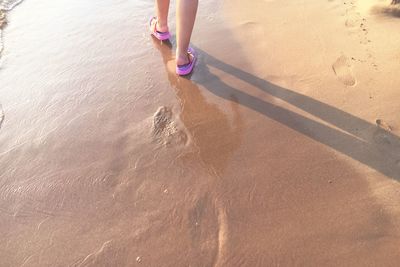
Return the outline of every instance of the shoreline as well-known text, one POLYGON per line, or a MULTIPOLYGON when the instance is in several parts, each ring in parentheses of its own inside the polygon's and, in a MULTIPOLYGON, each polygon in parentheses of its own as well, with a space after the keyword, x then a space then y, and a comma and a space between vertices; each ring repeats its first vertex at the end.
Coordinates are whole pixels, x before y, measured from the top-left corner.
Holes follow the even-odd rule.
POLYGON ((24 1, 22 0, 18 0, 13 3, 7 3, 9 2, 2 0, 4 1, 0 2, 0 58, 1 60, 1 55, 3 51, 4 47, 3 40, 3 31, 7 24, 7 16, 6 18, 7 12, 9 12, 15 7, 24 1))

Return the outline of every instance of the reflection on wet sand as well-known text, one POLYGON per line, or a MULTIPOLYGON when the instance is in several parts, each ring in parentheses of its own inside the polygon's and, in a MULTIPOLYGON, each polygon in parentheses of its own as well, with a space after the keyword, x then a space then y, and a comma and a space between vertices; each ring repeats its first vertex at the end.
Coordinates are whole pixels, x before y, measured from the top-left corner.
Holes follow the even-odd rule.
POLYGON ((172 45, 169 43, 162 44, 154 40, 154 46, 159 50, 165 64, 169 82, 174 89, 181 105, 181 111, 180 118, 186 128, 190 133, 193 144, 200 159, 210 171, 218 176, 224 173, 230 158, 236 149, 240 146, 243 131, 245 130, 243 120, 239 111, 237 102, 234 95, 230 95, 231 109, 233 118, 231 123, 227 115, 214 104, 208 103, 202 95, 199 86, 186 77, 178 77, 173 70, 174 66, 172 45), (215 143, 218 139, 218 144, 215 143))
POLYGON ((201 182, 193 181, 192 187, 198 187, 205 182, 204 188, 199 196, 194 196, 195 202, 189 207, 188 216, 188 228, 190 232, 191 245, 196 254, 196 264, 209 263, 204 266, 213 265, 217 266, 221 265, 221 261, 225 256, 228 231, 228 224, 225 206, 221 200, 217 190, 225 183, 226 177, 225 172, 235 151, 240 147, 245 126, 237 103, 233 95, 230 104, 232 115, 228 117, 216 104, 208 103, 203 96, 198 85, 187 77, 178 77, 174 71, 174 65, 172 44, 168 42, 161 43, 154 40, 154 46, 159 50, 163 60, 171 87, 175 89, 181 108, 180 119, 189 133, 193 151, 186 153, 179 158, 185 168, 193 166, 193 162, 201 162, 201 166, 206 170, 206 175, 198 175, 197 179, 206 180, 201 182), (208 259, 204 259, 205 251, 209 251, 213 256, 208 259), (232 121, 228 118, 232 117, 232 121))

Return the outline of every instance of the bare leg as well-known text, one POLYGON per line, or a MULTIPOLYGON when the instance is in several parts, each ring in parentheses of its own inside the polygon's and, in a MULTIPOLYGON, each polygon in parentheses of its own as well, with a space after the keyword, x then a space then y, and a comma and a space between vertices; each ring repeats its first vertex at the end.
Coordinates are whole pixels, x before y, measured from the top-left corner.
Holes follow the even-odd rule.
POLYGON ((156 14, 158 22, 156 26, 156 30, 161 32, 165 32, 168 31, 168 14, 169 10, 170 0, 155 0, 156 14))
POLYGON ((196 16, 198 4, 198 0, 177 0, 176 17, 177 15, 177 42, 176 61, 177 65, 183 65, 189 63, 187 52, 189 45, 192 32, 196 16))

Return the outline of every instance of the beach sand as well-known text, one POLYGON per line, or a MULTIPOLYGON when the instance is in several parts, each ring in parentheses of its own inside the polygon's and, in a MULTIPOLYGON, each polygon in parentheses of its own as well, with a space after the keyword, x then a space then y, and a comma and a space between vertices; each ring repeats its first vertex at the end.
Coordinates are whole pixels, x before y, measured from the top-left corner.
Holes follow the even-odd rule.
MULTIPOLYGON (((148 36, 147 20, 153 13, 153 1, 98 0, 95 4, 77 0, 37 1, 26 0, 7 14, 7 25, 3 34, 4 47, 0 64, 0 266, 397 266, 399 260, 400 176, 400 84, 399 67, 400 19, 390 1, 369 0, 337 1, 252 0, 250 4, 240 0, 225 1, 207 0, 201 1, 192 43, 200 56, 194 74, 187 79, 174 75, 174 36, 170 43, 161 43, 148 36)), ((170 28, 176 29, 172 18, 170 28)))

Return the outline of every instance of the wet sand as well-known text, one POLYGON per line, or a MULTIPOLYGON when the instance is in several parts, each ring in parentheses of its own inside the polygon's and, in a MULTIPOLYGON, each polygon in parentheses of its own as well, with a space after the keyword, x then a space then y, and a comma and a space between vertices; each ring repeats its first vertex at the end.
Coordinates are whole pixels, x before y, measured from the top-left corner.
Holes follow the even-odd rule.
POLYGON ((398 20, 382 1, 311 1, 307 3, 255 0, 250 5, 239 1, 201 1, 193 43, 200 55, 196 70, 188 80, 174 75, 173 51, 176 41, 161 44, 150 37, 146 30, 146 20, 152 13, 152 1, 98 1, 94 4, 76 0, 40 1, 27 0, 7 15, 9 23, 5 29, 0 74, 0 102, 4 115, 0 125, 0 266, 328 266, 397 266, 399 238, 400 121, 400 97, 397 92, 400 81, 397 72, 400 62, 398 20))

